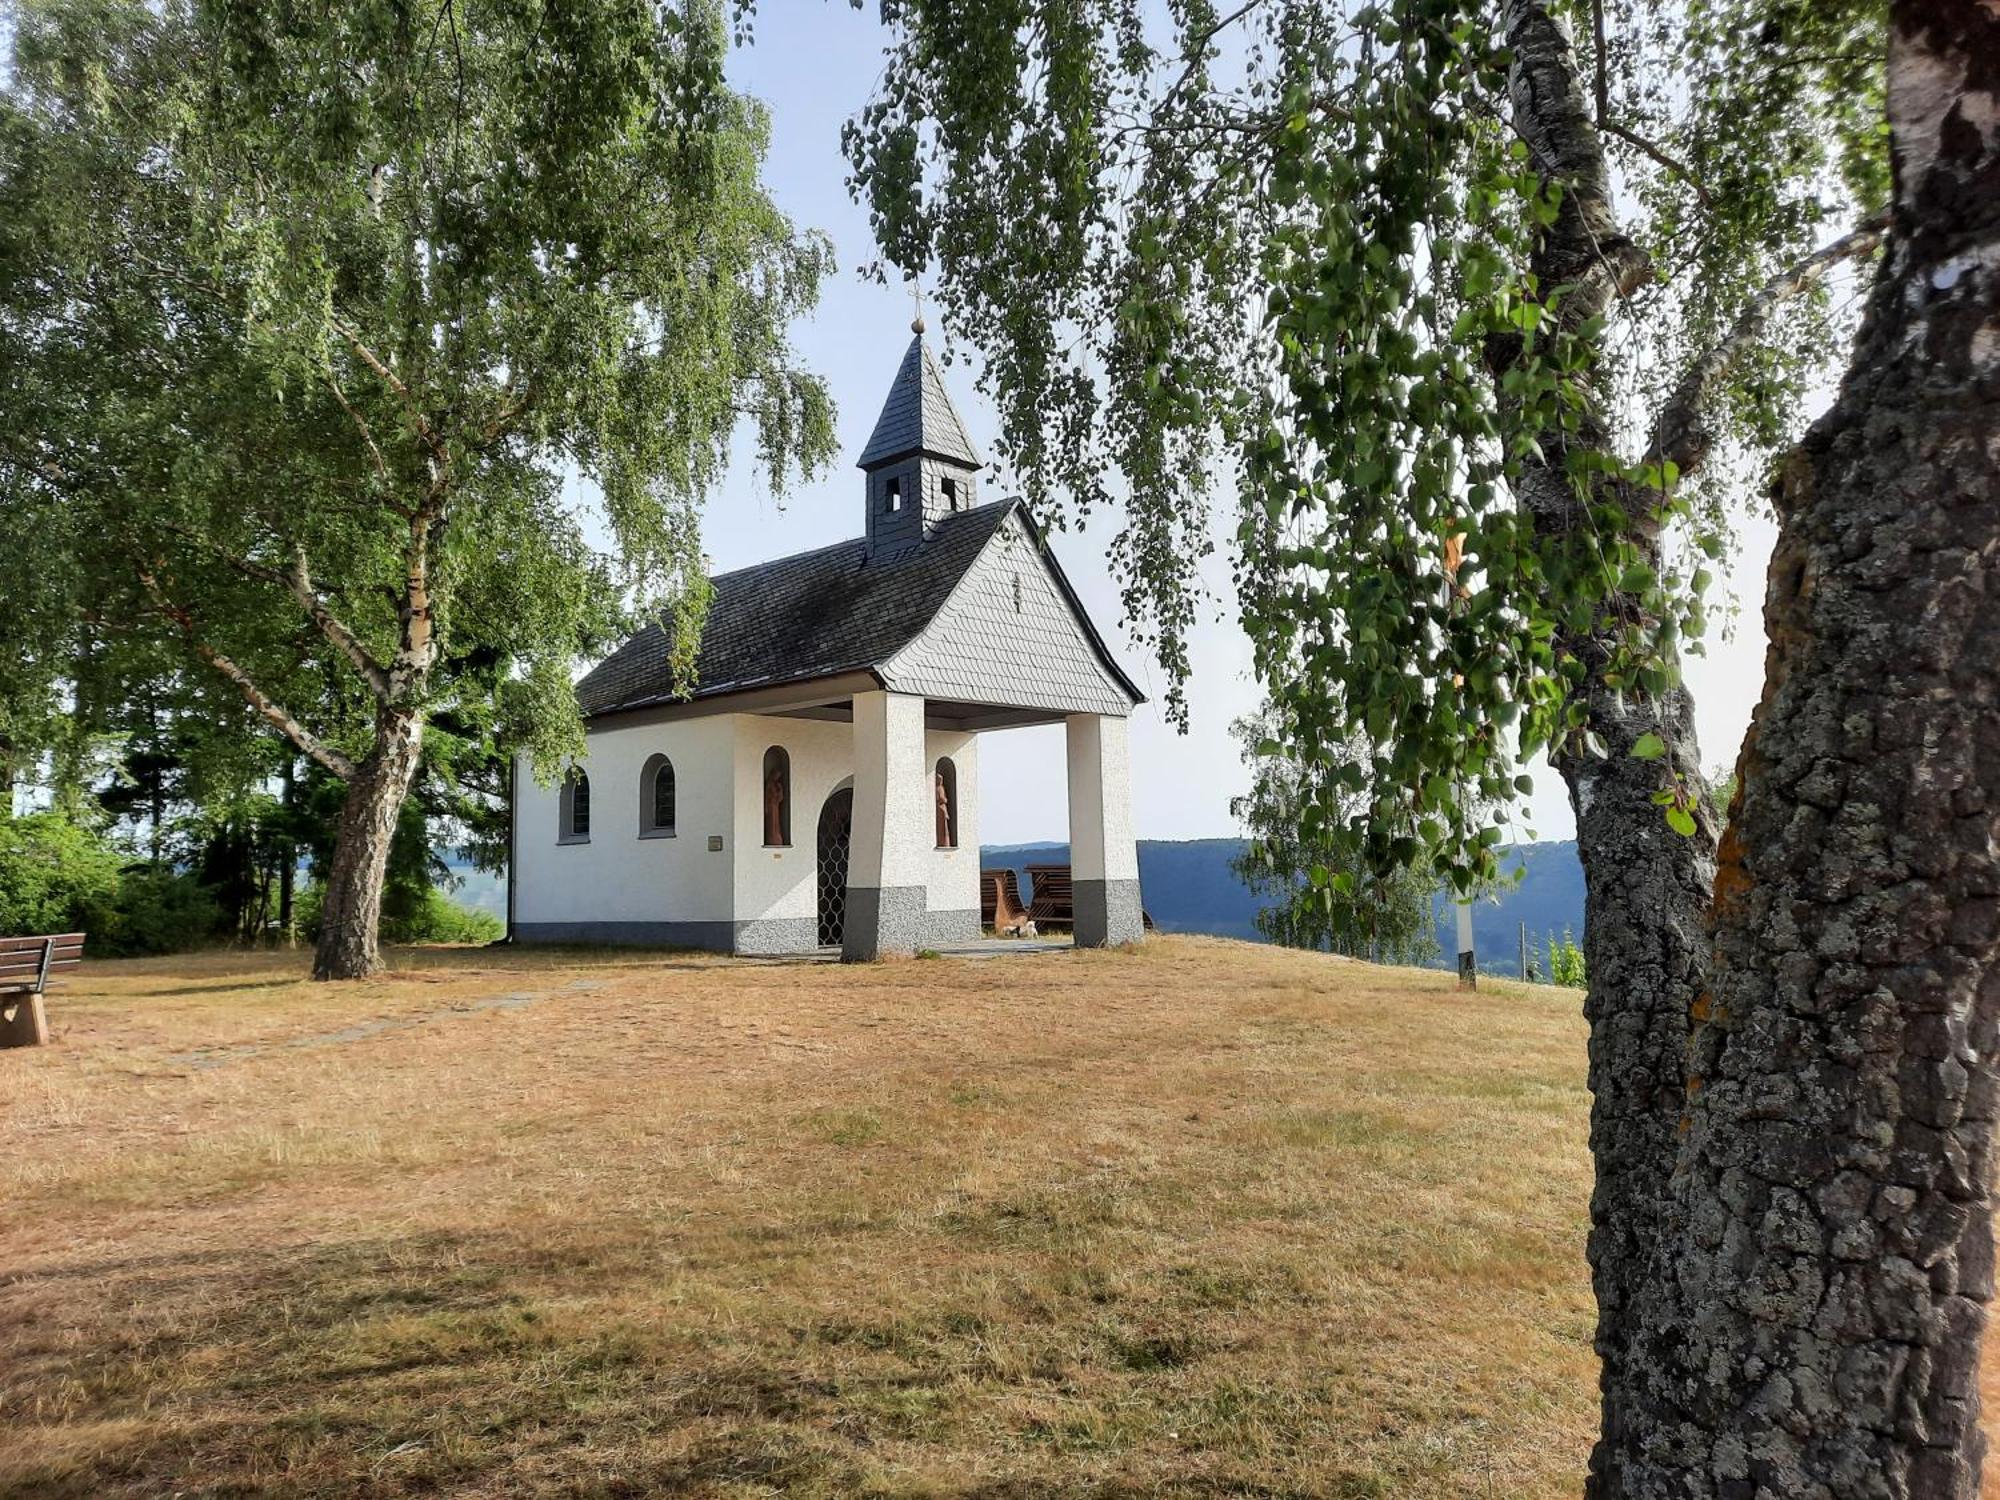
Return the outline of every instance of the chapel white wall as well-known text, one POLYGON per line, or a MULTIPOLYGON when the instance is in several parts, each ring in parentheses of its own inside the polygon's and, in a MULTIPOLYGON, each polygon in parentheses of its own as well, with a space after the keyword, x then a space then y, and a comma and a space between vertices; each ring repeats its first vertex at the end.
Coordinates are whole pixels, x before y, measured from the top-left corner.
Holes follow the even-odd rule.
POLYGON ((736 919, 816 918, 816 867, 818 822, 825 800, 852 772, 852 730, 846 723, 757 715, 732 715, 734 818, 733 838, 738 850, 734 894, 736 919), (791 759, 791 845, 787 848, 766 847, 763 835, 763 766, 766 750, 775 745, 785 748, 791 759))
MULTIPOLYGON (((958 788, 958 847, 932 849, 926 904, 930 912, 976 910, 980 904, 978 871, 980 866, 978 737, 973 734, 929 729, 926 734, 926 766, 932 775, 940 758, 950 758, 956 768, 958 788)), ((931 844, 935 845, 935 814, 933 805, 931 844)))
MULTIPOLYGON (((853 729, 848 723, 740 714, 589 730, 583 767, 592 782, 592 827, 588 843, 559 843, 560 785, 538 786, 525 756, 517 766, 515 820, 515 918, 522 924, 600 922, 737 922, 775 918, 816 918, 817 821, 827 796, 853 779, 853 729), (640 838, 640 780, 646 761, 655 753, 668 755, 676 771, 676 837, 640 838), (763 841, 763 759, 770 745, 783 746, 791 757, 792 841, 789 848, 767 848, 763 841), (723 850, 709 851, 709 836, 722 835, 723 850)), ((920 793, 903 799, 923 815, 910 819, 895 863, 925 887, 929 911, 973 911, 979 906, 979 763, 977 735, 933 728, 925 731, 920 793), (942 756, 954 761, 958 784, 958 848, 937 849, 930 778, 942 756)))
MULTIPOLYGON (((854 736, 851 724, 768 716, 735 716, 736 876, 736 920, 817 917, 817 835, 820 813, 829 794, 854 780, 854 736), (763 764, 766 751, 774 744, 788 750, 792 771, 792 846, 784 850, 763 846, 763 764)), ((903 848, 888 863, 925 887, 930 911, 967 911, 979 907, 979 779, 977 735, 931 728, 924 732, 924 760, 914 773, 923 794, 898 800, 921 813, 901 821, 903 848), (958 776, 958 848, 937 849, 931 780, 938 759, 951 758, 958 776)))
POLYGON ((587 730, 583 766, 591 785, 591 828, 588 842, 559 843, 560 784, 538 785, 525 755, 516 761, 514 916, 519 923, 725 921, 731 918, 736 841, 733 835, 733 730, 729 716, 587 730), (641 772, 655 752, 671 759, 676 775, 676 836, 640 838, 641 772), (721 852, 708 850, 710 834, 725 835, 721 852))

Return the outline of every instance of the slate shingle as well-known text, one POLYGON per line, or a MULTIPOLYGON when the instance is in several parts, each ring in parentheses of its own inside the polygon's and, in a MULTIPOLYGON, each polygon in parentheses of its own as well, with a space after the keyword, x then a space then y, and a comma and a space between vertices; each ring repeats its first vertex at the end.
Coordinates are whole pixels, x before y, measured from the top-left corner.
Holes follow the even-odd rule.
POLYGON ((920 333, 912 340, 891 387, 874 431, 856 463, 865 470, 918 451, 978 468, 984 465, 947 393, 940 368, 920 333))
MULTIPOLYGON (((937 523, 924 544, 889 556, 868 557, 866 540, 859 538, 718 576, 697 659, 697 682, 689 698, 698 699, 879 666, 927 628, 1018 501, 1007 500, 951 515, 937 523)), ((658 623, 644 628, 580 681, 576 694, 585 717, 672 701, 668 636, 658 623)))
POLYGON ((937 699, 1009 705, 1065 713, 1128 714, 1140 696, 1111 657, 1025 514, 1003 522, 931 625, 888 665, 883 674, 893 690, 937 699))

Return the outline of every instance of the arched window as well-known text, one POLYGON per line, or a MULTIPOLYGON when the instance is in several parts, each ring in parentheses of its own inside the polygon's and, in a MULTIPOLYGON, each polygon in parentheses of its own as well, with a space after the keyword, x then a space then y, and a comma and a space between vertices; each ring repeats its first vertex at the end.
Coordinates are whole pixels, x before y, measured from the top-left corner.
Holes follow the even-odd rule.
POLYGON ((559 825, 559 842, 588 842, 590 830, 590 786, 587 774, 573 768, 565 779, 560 796, 559 825))
POLYGON ((958 846, 958 787, 955 763, 950 758, 941 758, 936 763, 933 778, 937 848, 955 850, 958 846))
POLYGON ((655 754, 645 762, 640 779, 640 837, 671 837, 675 835, 676 805, 675 773, 671 762, 663 755, 655 754))
POLYGON ((765 752, 763 767, 762 813, 765 845, 771 847, 788 847, 791 843, 791 797, 789 755, 782 747, 772 746, 765 752))

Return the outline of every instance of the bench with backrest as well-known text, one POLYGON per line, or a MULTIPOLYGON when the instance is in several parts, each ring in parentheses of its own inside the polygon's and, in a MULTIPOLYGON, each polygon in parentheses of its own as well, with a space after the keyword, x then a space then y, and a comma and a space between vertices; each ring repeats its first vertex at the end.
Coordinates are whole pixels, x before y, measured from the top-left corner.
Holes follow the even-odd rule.
MULTIPOLYGON (((1032 897, 1026 914, 1039 927, 1052 927, 1062 930, 1074 930, 1074 896, 1072 866, 1065 864, 1028 864, 1027 869, 1032 881, 1032 897)), ((1145 931, 1156 931, 1154 920, 1142 909, 1142 926, 1145 931)))
POLYGON ((49 1041, 42 996, 53 972, 80 964, 86 935, 82 933, 0 938, 0 1047, 37 1046, 49 1041))
POLYGON ((1074 924, 1072 867, 1067 863, 1038 863, 1025 866, 1033 887, 1027 915, 1042 929, 1053 927, 1069 931, 1074 924))

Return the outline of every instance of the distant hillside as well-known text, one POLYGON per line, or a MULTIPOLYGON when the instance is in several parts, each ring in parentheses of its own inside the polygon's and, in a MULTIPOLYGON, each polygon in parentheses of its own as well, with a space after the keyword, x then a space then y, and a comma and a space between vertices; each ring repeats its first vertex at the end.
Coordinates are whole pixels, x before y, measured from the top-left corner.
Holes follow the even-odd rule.
MULTIPOLYGON (((1161 930, 1263 940, 1254 924, 1261 903, 1230 870, 1230 862, 1246 847, 1243 839, 1209 839, 1189 841, 1139 841, 1138 852, 1144 905, 1161 930)), ((1520 846, 1509 852, 1507 870, 1521 872, 1520 882, 1474 908, 1475 943, 1482 969, 1498 973, 1517 973, 1520 924, 1526 924, 1532 950, 1545 968, 1545 939, 1569 929, 1580 937, 1583 923, 1583 881, 1573 842, 1547 842, 1520 846)), ((1024 870, 1028 864, 1067 861, 1067 843, 982 847, 982 866, 1024 870)), ((1455 931, 1449 902, 1441 895, 1436 904, 1440 963, 1449 967, 1455 953, 1455 931)), ((1020 876, 1024 895, 1029 889, 1025 872, 1020 876)))
MULTIPOLYGON (((1246 846, 1241 838, 1183 841, 1140 840, 1138 850, 1144 904, 1160 929, 1263 941, 1254 924, 1260 903, 1230 870, 1230 863, 1246 846)), ((1548 842, 1520 846, 1509 852, 1508 869, 1522 871, 1521 883, 1474 907, 1475 942, 1483 971, 1517 973, 1520 924, 1525 922, 1532 950, 1545 968, 1545 940, 1568 929, 1581 938, 1583 919, 1583 881, 1573 842, 1548 842)), ((445 856, 459 885, 450 894, 461 904, 505 917, 505 879, 474 870, 453 850, 445 856)), ((1027 864, 1068 861, 1066 842, 982 847, 982 866, 1024 869, 1027 864)), ((1441 895, 1436 905, 1440 964, 1449 967, 1456 949, 1450 905, 1441 895)), ((1024 872, 1020 877, 1024 896, 1030 887, 1024 872)))

